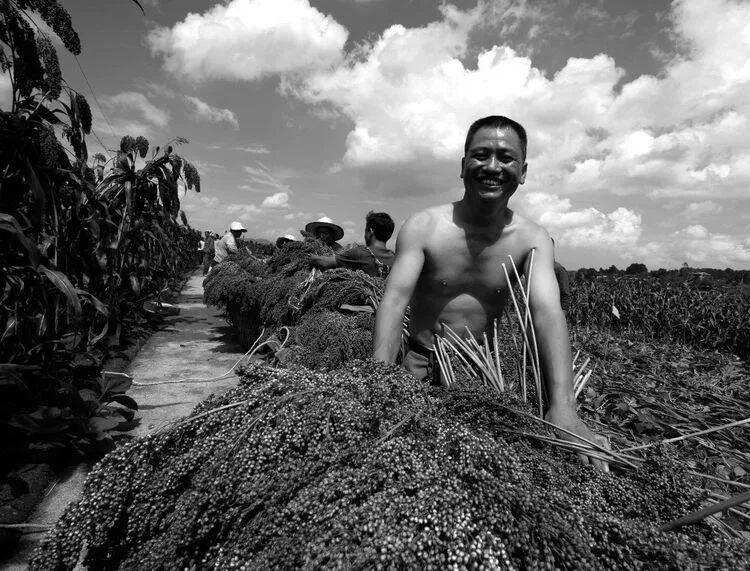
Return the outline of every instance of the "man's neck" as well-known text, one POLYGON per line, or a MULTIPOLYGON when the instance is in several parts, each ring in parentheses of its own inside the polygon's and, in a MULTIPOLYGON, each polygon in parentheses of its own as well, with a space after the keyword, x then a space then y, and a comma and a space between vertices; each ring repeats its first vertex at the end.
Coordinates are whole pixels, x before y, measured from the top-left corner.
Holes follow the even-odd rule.
POLYGON ((366 246, 371 249, 387 249, 386 242, 379 240, 373 237, 366 241, 366 246))
POLYGON ((512 211, 507 207, 508 201, 506 200, 495 203, 482 203, 478 201, 473 201, 464 196, 461 200, 455 203, 456 214, 462 223, 474 226, 488 226, 507 225, 512 215, 512 211))

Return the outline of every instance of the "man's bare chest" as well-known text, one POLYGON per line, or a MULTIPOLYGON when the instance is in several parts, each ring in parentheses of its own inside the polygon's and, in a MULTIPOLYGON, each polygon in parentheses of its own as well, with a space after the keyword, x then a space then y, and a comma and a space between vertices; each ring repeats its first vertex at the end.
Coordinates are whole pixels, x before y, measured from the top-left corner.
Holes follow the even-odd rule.
POLYGON ((425 264, 422 277, 423 286, 449 294, 465 292, 470 293, 497 293, 507 289, 505 276, 502 266, 504 262, 508 271, 512 272, 510 262, 511 256, 520 271, 526 252, 512 240, 498 240, 488 243, 477 240, 473 242, 465 239, 442 240, 427 246, 425 253, 425 264))

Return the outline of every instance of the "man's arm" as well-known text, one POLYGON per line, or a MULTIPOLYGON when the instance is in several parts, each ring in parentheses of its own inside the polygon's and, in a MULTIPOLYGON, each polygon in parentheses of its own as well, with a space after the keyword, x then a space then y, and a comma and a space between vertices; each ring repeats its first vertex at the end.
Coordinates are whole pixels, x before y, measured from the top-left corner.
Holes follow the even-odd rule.
MULTIPOLYGON (((570 344, 565 317, 560 305, 559 287, 555 276, 552 244, 544 231, 544 236, 537 241, 530 281, 530 303, 532 316, 549 403, 549 407, 545 416, 547 420, 589 440, 606 446, 606 439, 596 435, 582 422, 577 413, 572 383, 572 370, 570 344)), ((606 462, 580 455, 584 462, 590 462, 604 471, 609 471, 606 462)), ((570 436, 563 433, 559 436, 564 439, 571 440, 570 436)))
POLYGON ((330 269, 335 268, 339 266, 336 256, 329 256, 311 255, 309 260, 310 266, 322 269, 330 269))
POLYGON ((374 359, 390 363, 395 362, 400 344, 404 312, 408 305, 422 270, 425 259, 422 240, 425 234, 428 214, 418 214, 408 220, 400 230, 396 245, 396 258, 388 278, 384 295, 377 311, 374 338, 374 359))

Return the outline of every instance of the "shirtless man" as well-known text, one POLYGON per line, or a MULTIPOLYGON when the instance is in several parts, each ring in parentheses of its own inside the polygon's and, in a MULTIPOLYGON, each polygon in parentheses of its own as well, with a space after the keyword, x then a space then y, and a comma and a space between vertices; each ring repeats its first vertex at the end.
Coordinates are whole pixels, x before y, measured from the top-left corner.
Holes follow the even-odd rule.
MULTIPOLYGON (((490 333, 493 320, 500 316, 509 299, 508 287, 501 266, 511 254, 521 272, 531 251, 535 249, 530 302, 548 398, 547 420, 585 438, 606 445, 606 439, 592 433, 577 415, 572 387, 572 371, 569 338, 554 271, 552 242, 544 229, 508 208, 508 201, 526 178, 526 133, 521 125, 505 117, 493 116, 478 120, 469 128, 461 165, 464 193, 462 200, 420 211, 405 222, 397 238, 396 257, 376 319, 374 358, 394 363, 399 349, 403 314, 411 301, 410 348, 403 365, 418 378, 425 378, 434 334, 441 333, 443 323, 459 333, 467 328, 478 338, 484 332, 490 333)), ((581 455, 581 460, 608 472, 607 463, 581 455)), ((560 438, 575 439, 561 432, 560 438)))

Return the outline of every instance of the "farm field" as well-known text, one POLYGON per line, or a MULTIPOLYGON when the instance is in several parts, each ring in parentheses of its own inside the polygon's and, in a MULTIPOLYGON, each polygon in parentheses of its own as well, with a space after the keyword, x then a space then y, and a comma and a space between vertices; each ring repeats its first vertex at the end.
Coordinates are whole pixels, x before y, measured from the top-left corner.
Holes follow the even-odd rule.
POLYGON ((471 382, 446 389, 431 389, 396 369, 361 360, 371 351, 372 314, 348 309, 376 304, 384 284, 345 269, 312 275, 301 263, 313 246, 302 243, 263 262, 247 254, 216 267, 204 282, 206 299, 227 311, 227 318, 249 347, 256 332, 269 341, 262 359, 241 369, 239 386, 223 396, 206 400, 183 422, 144 441, 130 443, 109 456, 94 470, 80 504, 71 507, 37 554, 34 565, 43 568, 77 560, 85 541, 89 563, 127 566, 135 560, 209 564, 218 566, 337 565, 369 566, 381 562, 399 565, 452 564, 502 566, 571 565, 641 567, 742 566, 747 559, 748 512, 740 504, 672 532, 656 528, 702 506, 726 500, 749 488, 750 452, 746 446, 749 366, 733 354, 652 338, 649 334, 575 325, 570 330, 577 360, 592 371, 579 396, 579 411, 587 422, 609 436, 614 450, 610 475, 579 465, 570 451, 556 446, 553 437, 534 421, 533 407, 511 392, 499 393, 471 382), (737 426, 697 435, 689 435, 738 421, 737 426))

